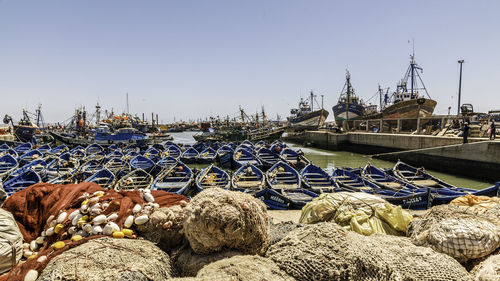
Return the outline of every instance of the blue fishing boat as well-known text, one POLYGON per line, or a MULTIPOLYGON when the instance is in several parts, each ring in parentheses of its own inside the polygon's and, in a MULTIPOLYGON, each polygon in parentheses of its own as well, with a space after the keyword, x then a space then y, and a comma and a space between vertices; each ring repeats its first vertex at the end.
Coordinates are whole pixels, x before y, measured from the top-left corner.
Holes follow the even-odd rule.
POLYGON ((165 146, 163 144, 159 143, 156 143, 151 146, 159 151, 163 152, 165 150, 165 146))
POLYGON ((194 148, 199 152, 201 152, 207 148, 205 145, 206 144, 202 142, 198 142, 194 144, 193 147, 194 148))
POLYGON ((365 111, 365 107, 359 98, 355 93, 350 80, 350 74, 347 70, 346 77, 346 81, 343 88, 337 104, 332 108, 336 123, 339 124, 346 120, 350 121, 358 119, 363 116, 365 111))
POLYGON ((298 163, 299 159, 299 153, 296 151, 290 148, 283 148, 280 154, 282 159, 286 161, 291 164, 295 165, 298 163))
POLYGON ((286 163, 282 161, 280 161, 275 164, 267 171, 266 176, 269 187, 276 189, 296 189, 301 188, 301 179, 300 175, 296 170, 286 163))
POLYGON ((247 163, 239 168, 233 175, 231 181, 232 189, 243 192, 248 193, 253 193, 257 192, 261 190, 265 187, 266 183, 264 174, 257 166, 247 163))
POLYGON ((187 195, 188 192, 193 180, 193 174, 190 168, 183 163, 180 161, 160 173, 154 181, 151 187, 152 190, 161 190, 165 191, 179 194, 183 195, 187 195))
POLYGON ((43 158, 43 155, 39 150, 35 149, 27 152, 20 156, 18 159, 19 166, 21 167, 33 161, 34 160, 43 158))
POLYGON ((398 205, 406 209, 424 210, 431 206, 433 198, 428 188, 426 189, 413 190, 403 189, 395 191, 387 189, 383 189, 373 182, 364 179, 359 175, 357 171, 351 171, 344 169, 336 168, 333 175, 334 180, 340 188, 347 191, 362 192, 377 195, 395 205, 398 205))
POLYGON ((51 146, 49 144, 45 144, 43 145, 38 148, 37 149, 44 154, 48 152, 50 149, 51 151, 51 146))
POLYGON ((305 187, 310 189, 315 192, 319 193, 328 192, 334 192, 335 189, 338 188, 333 179, 328 173, 319 167, 313 164, 309 164, 301 170, 300 174, 303 180, 305 187))
POLYGON ((58 156, 63 153, 69 150, 69 148, 65 145, 64 144, 56 147, 52 148, 48 150, 47 154, 58 156))
POLYGON ((247 164, 251 164, 256 166, 258 167, 262 167, 262 164, 258 158, 248 149, 241 146, 235 150, 233 157, 234 165, 237 169, 238 168, 247 164))
POLYGON ((327 110, 321 109, 314 110, 314 103, 316 95, 315 96, 311 90, 309 99, 305 99, 301 98, 298 108, 290 109, 291 116, 287 118, 292 127, 315 129, 323 126, 329 114, 327 110))
POLYGON ((121 158, 110 158, 106 163, 104 167, 109 170, 115 175, 116 179, 120 179, 121 178, 132 170, 130 165, 129 162, 121 158))
POLYGON ((7 181, 3 184, 3 188, 8 196, 10 196, 16 192, 21 190, 34 184, 39 183, 41 182, 41 178, 35 171, 31 170, 27 170, 22 173, 7 181))
POLYGON ((139 155, 130 160, 130 165, 132 168, 132 170, 141 169, 154 176, 155 176, 160 172, 161 168, 161 167, 156 165, 154 161, 148 158, 141 155, 139 155))
POLYGON ((151 147, 147 149, 143 155, 143 156, 148 158, 152 160, 152 161, 156 163, 157 162, 161 159, 161 155, 162 155, 161 151, 158 150, 152 147, 151 147))
POLYGON ((310 202, 315 198, 319 196, 318 194, 312 191, 304 189, 305 188, 299 188, 295 189, 283 189, 278 192, 280 192, 287 198, 289 199, 289 209, 294 209, 298 210, 302 209, 303 206, 310 202))
POLYGON ((117 190, 128 190, 149 189, 153 182, 154 178, 152 175, 141 169, 136 169, 124 176, 115 184, 114 189, 117 190))
POLYGON ((232 167, 232 160, 234 152, 234 150, 228 145, 222 145, 217 151, 217 156, 219 163, 222 168, 231 169, 232 167))
POLYGON ((119 158, 123 157, 125 155, 119 150, 114 150, 110 152, 105 156, 106 159, 119 158))
POLYGON ((81 165, 80 166, 75 176, 75 180, 82 181, 90 176, 94 174, 98 171, 102 169, 102 161, 93 159, 95 160, 90 160, 86 162, 81 165))
POLYGON ((8 154, 12 156, 17 159, 19 156, 19 154, 13 149, 9 149, 9 150, 2 152, 2 155, 8 154))
POLYGON ((7 144, 5 143, 2 144, 0 144, 0 153, 4 152, 12 148, 7 144))
POLYGON ((197 158, 197 162, 203 164, 212 163, 215 161, 217 154, 217 152, 213 149, 210 147, 207 148, 201 152, 200 153, 197 158))
POLYGON ((115 180, 115 175, 109 170, 105 168, 100 170, 91 176, 84 180, 86 182, 92 182, 97 184, 102 187, 107 189, 112 188, 115 180))
POLYGON ((105 153, 105 149, 99 144, 97 143, 93 143, 91 144, 85 148, 85 151, 86 155, 92 155, 96 153, 105 153))
POLYGON ((19 175, 29 170, 31 170, 35 172, 43 179, 45 175, 45 171, 47 164, 45 160, 43 159, 37 159, 30 162, 22 167, 19 167, 6 176, 5 180, 8 180, 18 176, 19 175))
POLYGON ((178 145, 173 144, 175 145, 171 145, 167 146, 163 152, 162 156, 164 157, 169 156, 173 157, 177 159, 179 159, 181 155, 182 152, 178 145))
POLYGON ((286 210, 290 209, 290 200, 282 194, 277 190, 272 189, 268 188, 265 188, 254 195, 256 198, 262 200, 270 210, 286 210))
POLYGON ((198 193, 199 192, 207 188, 213 188, 217 187, 225 189, 229 189, 230 185, 230 176, 223 170, 213 165, 211 165, 199 171, 201 172, 196 176, 196 180, 195 180, 198 193))
POLYGON ((103 145, 120 144, 135 144, 142 145, 146 144, 149 140, 148 141, 148 136, 144 133, 134 128, 122 128, 118 129, 115 133, 111 133, 107 127, 99 127, 96 131, 94 138, 95 142, 103 145))
POLYGON ((191 147, 191 148, 186 149, 182 154, 180 160, 181 158, 181 161, 187 164, 191 164, 196 162, 196 159, 199 154, 199 153, 196 149, 191 147))
POLYGON ((78 169, 78 163, 61 158, 56 158, 47 164, 45 171, 45 181, 48 182, 53 183, 55 179, 58 179, 57 183, 63 183, 60 181, 70 178, 78 169))
POLYGON ((4 178, 4 176, 8 175, 18 167, 18 161, 14 157, 9 154, 4 154, 4 155, 0 157, 0 179, 4 178))
POLYGON ((167 169, 175 165, 179 162, 176 158, 169 156, 162 158, 157 164, 160 168, 161 166, 162 171, 167 169))
POLYGON ((26 143, 24 143, 13 148, 13 149, 17 154, 21 155, 31 150, 32 148, 32 144, 28 142, 26 143))

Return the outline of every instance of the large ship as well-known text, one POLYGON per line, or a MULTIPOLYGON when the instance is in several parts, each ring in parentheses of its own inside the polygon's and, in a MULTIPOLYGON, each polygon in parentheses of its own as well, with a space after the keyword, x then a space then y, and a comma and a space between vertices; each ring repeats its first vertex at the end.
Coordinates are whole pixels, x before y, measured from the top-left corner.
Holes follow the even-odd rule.
POLYGON ((316 97, 311 90, 309 99, 303 99, 302 97, 299 103, 299 108, 295 109, 291 109, 291 116, 287 118, 292 127, 315 129, 324 125, 325 121, 329 114, 329 112, 322 108, 318 110, 314 110, 314 102, 316 97))
POLYGON ((386 119, 395 118, 422 118, 431 116, 437 103, 436 101, 431 99, 419 73, 424 70, 414 61, 414 55, 410 55, 410 64, 406 72, 404 77, 397 85, 396 91, 391 95, 386 93, 381 100, 381 113, 370 116, 366 118, 382 118, 386 119), (421 91, 425 92, 425 96, 420 94, 421 91))
POLYGON ((350 74, 347 70, 346 75, 346 81, 343 88, 337 104, 332 108, 335 118, 335 123, 340 123, 346 120, 348 121, 353 120, 359 119, 363 115, 365 111, 365 107, 362 102, 359 98, 355 93, 354 89, 350 81, 350 74))

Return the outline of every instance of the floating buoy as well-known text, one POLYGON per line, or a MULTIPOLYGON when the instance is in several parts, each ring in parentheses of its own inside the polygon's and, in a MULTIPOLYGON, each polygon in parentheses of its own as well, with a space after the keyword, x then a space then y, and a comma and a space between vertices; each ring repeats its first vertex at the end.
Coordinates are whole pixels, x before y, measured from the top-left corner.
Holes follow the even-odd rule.
POLYGON ((106 220, 109 222, 110 221, 116 220, 118 218, 118 214, 114 213, 112 214, 110 214, 107 218, 106 220))
POLYGON ((94 226, 92 229, 92 233, 93 235, 97 235, 103 232, 103 230, 101 226, 97 225, 98 226, 94 226))
POLYGON ((146 223, 149 219, 147 215, 142 215, 137 217, 136 217, 134 221, 136 223, 134 224, 140 225, 146 223))
POLYGON ((72 234, 76 233, 77 229, 75 226, 73 226, 68 229, 68 233, 72 235, 72 234))
POLYGON ((56 221, 59 224, 63 222, 66 218, 67 216, 67 212, 62 212, 58 217, 56 221))
POLYGON ((29 250, 26 250, 23 252, 23 256, 27 258, 32 255, 33 255, 33 252, 29 250))
POLYGON ((52 236, 54 233, 54 227, 51 227, 47 229, 46 232, 46 236, 52 236))
POLYGON ((132 215, 128 216, 124 223, 124 225, 126 228, 130 228, 133 225, 134 221, 134 217, 135 216, 132 215))
POLYGON ((26 274, 24 278, 24 281, 35 281, 38 277, 38 271, 34 270, 35 269, 30 269, 26 274))
POLYGON ((72 220, 71 221, 81 212, 78 210, 73 211, 68 217, 68 220, 72 220))
POLYGON ((88 205, 93 205, 97 203, 98 203, 99 199, 99 197, 94 197, 88 200, 88 205))
POLYGON ((78 221, 84 216, 82 214, 78 213, 72 220, 72 225, 77 225, 78 221))
POLYGON ((37 245, 36 240, 32 240, 30 243, 29 249, 32 251, 35 251, 38 247, 38 243, 37 245))
POLYGON ((87 205, 88 201, 89 200, 84 200, 81 204, 81 206, 86 205, 87 205))
POLYGON ((124 238, 124 233, 120 231, 116 231, 112 233, 113 237, 114 238, 124 238))
POLYGON ((50 223, 55 217, 56 216, 53 215, 49 216, 49 218, 47 220, 46 224, 50 224, 50 223))
POLYGON ((83 237, 81 235, 77 234, 78 235, 74 235, 71 237, 71 241, 75 242, 80 241, 83 237))
POLYGON ((140 206, 142 205, 136 204, 133 209, 133 211, 132 209, 133 214, 138 213, 140 210, 141 212, 142 207, 140 206))
POLYGON ((43 238, 45 237, 39 236, 41 237, 37 237, 35 241, 36 241, 36 243, 41 245, 42 244, 43 244, 45 239, 43 238))
POLYGON ((92 196, 95 196, 100 197, 104 196, 104 192, 102 191, 97 191, 93 193, 92 196))
POLYGON ((121 232, 126 236, 131 236, 133 235, 133 231, 131 229, 123 228, 121 232))
POLYGON ((179 201, 179 205, 182 207, 186 207, 188 203, 184 200, 180 200, 182 201, 179 201))
POLYGON ((85 224, 82 228, 83 231, 90 234, 91 233, 92 233, 93 228, 91 224, 85 224))
POLYGON ((54 229, 54 233, 59 234, 64 227, 64 225, 62 224, 57 224, 54 229))
POLYGON ((92 222, 96 225, 98 225, 103 224, 106 220, 106 215, 98 215, 98 216, 94 218, 92 222))
POLYGON ((42 263, 46 261, 47 260, 47 256, 43 255, 41 256, 37 259, 38 264, 39 263, 42 263))
POLYGON ((65 245, 66 244, 62 241, 58 241, 56 242, 55 242, 52 246, 54 250, 58 250, 62 249, 65 245))
POLYGON ((80 211, 83 215, 84 214, 88 213, 89 209, 88 205, 86 204, 85 204, 80 207, 80 211))
POLYGON ((154 198, 152 194, 150 193, 145 192, 143 196, 145 201, 150 202, 154 202, 155 199, 154 198))

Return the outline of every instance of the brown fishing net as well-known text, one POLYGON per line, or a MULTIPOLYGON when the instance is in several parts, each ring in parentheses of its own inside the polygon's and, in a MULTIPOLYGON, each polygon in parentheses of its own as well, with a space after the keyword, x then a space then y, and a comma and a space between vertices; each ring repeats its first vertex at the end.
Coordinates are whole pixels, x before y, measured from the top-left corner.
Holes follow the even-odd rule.
POLYGON ((470 273, 472 274, 475 281, 493 281, 500 280, 500 253, 496 253, 491 255, 486 259, 474 267, 470 273))
POLYGON ((249 254, 263 254, 267 248, 269 241, 269 221, 266 206, 259 200, 250 195, 239 192, 235 192, 217 188, 212 188, 203 191, 194 197, 185 209, 184 233, 194 251, 199 254, 207 254, 220 251, 224 249, 236 249, 249 254))
POLYGON ((172 269, 168 255, 152 243, 146 240, 133 239, 131 240, 103 237, 98 239, 94 239, 86 243, 72 249, 66 251, 51 260, 40 275, 38 281, 67 280, 84 280, 89 281, 112 280, 134 281, 135 280, 167 280, 172 274, 172 269))
POLYGON ((255 255, 256 256, 244 255, 239 255, 229 258, 220 260, 212 263, 204 267, 198 272, 197 277, 214 280, 250 281, 257 280, 290 281, 293 281, 294 279, 281 270, 272 260, 255 255))
POLYGON ((196 254, 187 244, 187 247, 185 246, 172 251, 171 256, 171 260, 173 264, 181 276, 189 276, 193 277, 197 275, 198 271, 205 266, 213 262, 238 255, 244 255, 242 252, 229 250, 229 251, 220 252, 204 255, 196 254))
POLYGON ((306 226, 291 232, 283 239, 269 248, 266 256, 271 259, 285 272, 298 280, 403 280, 407 281, 434 280, 471 280, 470 275, 456 260, 446 255, 436 252, 429 248, 415 246, 408 238, 382 234, 375 234, 371 236, 365 236, 345 229, 334 223, 325 222, 306 226))
MULTIPOLYGON (((42 232, 48 229, 47 221, 51 216, 56 218, 63 212, 69 214, 81 208, 82 204, 91 193, 102 192, 102 196, 98 198, 97 202, 105 202, 109 205, 101 213, 108 216, 112 213, 116 213, 115 223, 121 228, 128 216, 132 214, 132 209, 137 205, 142 205, 146 203, 139 191, 122 191, 106 190, 94 183, 87 183, 63 185, 55 185, 42 183, 31 186, 12 195, 5 201, 2 207, 12 213, 17 222, 24 237, 25 242, 29 242, 41 236, 42 232)), ((76 242, 72 242, 68 229, 72 226, 72 222, 67 218, 62 222, 63 228, 58 234, 44 237, 44 243, 38 248, 38 257, 43 255, 47 256, 47 260, 43 262, 36 262, 37 258, 28 259, 25 263, 17 266, 6 276, 1 276, 0 280, 22 280, 28 270, 34 269, 40 272, 51 259, 66 250, 91 239, 100 237, 100 235, 93 235, 76 242), (52 250, 52 244, 57 241, 64 241, 66 246, 58 250, 52 250)), ((155 203, 162 207, 176 206, 181 200, 188 200, 183 196, 162 191, 152 191, 151 194, 154 198, 155 203)))
POLYGON ((471 210, 462 206, 450 205, 440 205, 432 208, 423 216, 412 221, 408 231, 408 235, 416 245, 423 246, 428 246, 435 250, 449 255, 462 262, 483 257, 488 255, 500 246, 499 219, 488 215, 487 212, 480 214, 475 210, 471 210))

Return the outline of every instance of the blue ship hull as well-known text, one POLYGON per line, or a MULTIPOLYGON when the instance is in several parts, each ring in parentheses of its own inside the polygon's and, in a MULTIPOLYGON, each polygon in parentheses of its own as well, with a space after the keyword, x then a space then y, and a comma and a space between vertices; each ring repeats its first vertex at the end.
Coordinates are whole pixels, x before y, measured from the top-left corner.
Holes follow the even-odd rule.
POLYGON ((349 104, 348 109, 348 114, 346 114, 346 104, 344 103, 338 103, 338 104, 332 107, 336 123, 337 122, 345 121, 347 116, 348 120, 355 120, 360 118, 364 113, 364 106, 363 106, 359 104, 352 104, 354 103, 349 104))

